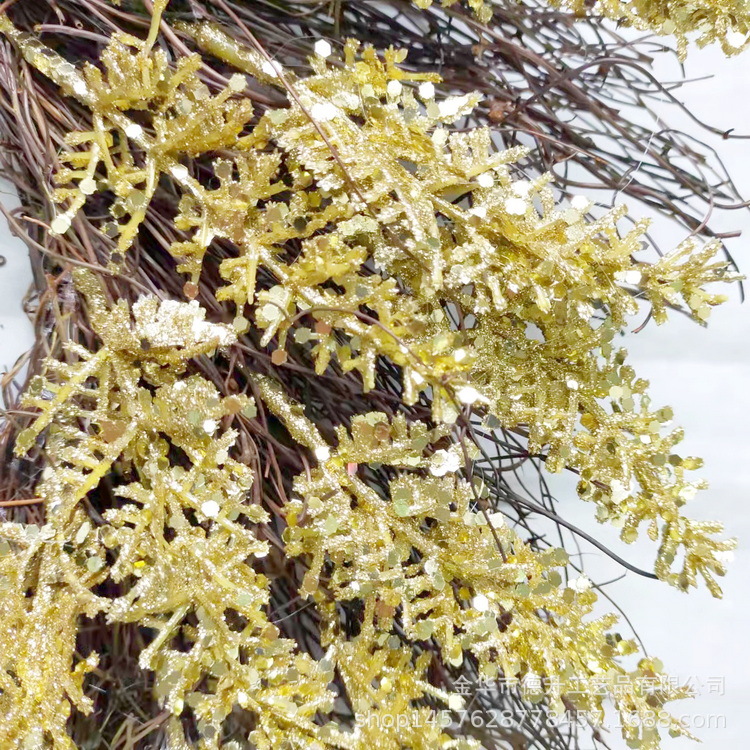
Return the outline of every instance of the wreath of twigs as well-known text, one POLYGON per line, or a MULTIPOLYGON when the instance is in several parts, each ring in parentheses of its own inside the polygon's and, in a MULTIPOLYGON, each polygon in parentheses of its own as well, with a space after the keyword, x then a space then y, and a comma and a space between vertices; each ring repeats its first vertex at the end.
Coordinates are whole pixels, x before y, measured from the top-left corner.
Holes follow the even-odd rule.
MULTIPOLYGON (((654 55, 674 55, 670 49, 650 39, 635 40, 596 20, 582 20, 533 0, 495 3, 492 23, 481 25, 459 6, 421 10, 401 0, 335 0, 323 2, 257 2, 237 0, 186 0, 169 4, 168 21, 214 19, 241 37, 248 27, 270 55, 290 68, 303 70, 316 38, 339 40, 352 36, 377 46, 409 48, 408 66, 440 71, 445 92, 479 91, 485 96, 478 116, 493 125, 502 146, 528 145, 530 149, 520 167, 530 174, 553 171, 557 188, 568 194, 585 189, 642 203, 697 235, 726 238, 714 229, 713 214, 747 207, 715 151, 696 137, 671 128, 655 110, 664 100, 690 114, 675 98, 674 87, 659 83, 648 70, 654 55)), ((33 417, 16 407, 19 392, 45 356, 64 356, 62 343, 73 340, 93 349, 95 338, 69 273, 77 265, 97 270, 111 298, 133 300, 145 292, 164 298, 182 298, 184 286, 167 249, 180 237, 169 219, 179 198, 173 185, 161 185, 121 274, 104 269, 116 243, 100 230, 107 217, 103 202, 99 222, 95 202, 74 220, 74 232, 54 237, 48 228, 52 213, 48 194, 64 134, 85 124, 88 112, 31 69, 5 39, 0 40, 0 174, 16 188, 22 207, 6 214, 12 231, 28 245, 35 285, 25 303, 37 330, 35 345, 4 379, 5 423, 0 436, 0 513, 12 520, 41 523, 44 509, 34 500, 34 488, 44 458, 41 450, 26 459, 13 458, 14 439, 33 417)), ((284 366, 272 365, 271 354, 251 328, 226 357, 199 360, 198 370, 226 395, 247 390, 249 371, 274 375, 292 397, 308 405, 308 414, 327 437, 355 414, 375 410, 430 421, 430 405, 425 396, 413 407, 404 406, 396 368, 380 362, 377 387, 365 395, 358 377, 332 367, 316 377, 306 348, 291 346, 284 366)), ((110 627, 95 619, 80 633, 79 650, 103 654, 88 688, 100 708, 89 717, 76 714, 71 734, 81 747, 159 748, 165 713, 143 701, 149 693, 148 678, 132 659, 145 645, 137 626, 110 627)), ((259 503, 276 512, 264 532, 273 550, 263 570, 273 582, 270 619, 311 654, 320 655, 314 608, 305 608, 296 594, 301 574, 296 563, 284 559, 281 534, 291 478, 305 470, 305 457, 288 445, 278 422, 260 412, 260 419, 243 421, 239 443, 252 458, 259 503)), ((540 548, 552 543, 538 533, 540 515, 557 526, 555 544, 584 539, 639 572, 559 516, 543 475, 544 456, 529 455, 523 432, 489 432, 465 415, 461 428, 482 446, 483 457, 472 466, 489 490, 488 505, 514 515, 518 530, 540 548)), ((150 4, 127 0, 117 7, 106 0, 10 0, 0 5, 20 29, 32 30, 70 61, 94 60, 114 30, 143 35, 150 25, 150 4)), ((579 748, 577 728, 561 729, 526 724, 522 734, 489 729, 475 730, 488 747, 579 748)), ((213 321, 232 318, 212 292, 219 286, 218 263, 231 252, 217 241, 205 265, 197 296, 213 321)), ((518 693, 476 692, 475 707, 522 712, 526 707, 518 693)), ((173 55, 187 51, 187 41, 170 29, 160 41, 173 55)), ((205 67, 201 77, 212 91, 225 82, 219 71, 205 67)), ((258 108, 284 105, 260 91, 249 91, 258 108)), ((434 683, 450 685, 460 672, 443 670, 434 683)), ((737 138, 696 121, 696 131, 737 138)), ((477 678, 469 661, 460 674, 477 678)))

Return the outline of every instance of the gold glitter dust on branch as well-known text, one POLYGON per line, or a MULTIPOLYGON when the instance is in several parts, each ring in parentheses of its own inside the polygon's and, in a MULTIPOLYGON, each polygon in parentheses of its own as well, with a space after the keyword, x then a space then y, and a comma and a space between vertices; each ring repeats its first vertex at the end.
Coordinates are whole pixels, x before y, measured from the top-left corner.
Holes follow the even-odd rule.
MULTIPOLYGON (((648 715, 690 692, 670 682, 657 659, 627 660, 639 646, 617 630, 617 616, 594 614, 598 590, 563 550, 532 533, 527 502, 496 475, 537 456, 548 472, 576 472, 579 496, 629 544, 644 532, 655 546, 654 576, 685 591, 704 583, 715 597, 734 545, 717 523, 692 521, 682 508, 705 483, 690 476, 701 461, 676 452, 682 435, 669 408, 656 405, 617 342, 645 301, 656 324, 680 311, 702 326, 724 298, 714 284, 737 281, 719 240, 691 237, 666 254, 645 260, 646 221, 624 228, 625 208, 598 213, 581 195, 560 199, 552 173, 524 176, 516 166, 530 151, 499 148, 489 127, 456 127, 474 115, 483 97, 467 91, 444 96, 437 72, 410 69, 406 51, 347 40, 339 50, 319 40, 303 71, 293 70, 242 29, 184 13, 174 19, 161 1, 151 17, 110 34, 97 57, 72 61, 14 22, 13 7, 0 17, 6 65, 66 103, 56 120, 47 109, 23 138, 40 138, 45 117, 63 145, 26 166, 30 173, 48 163, 53 180, 24 195, 47 219, 38 244, 50 249, 40 306, 45 350, 19 404, 25 415, 5 427, 9 484, 42 502, 15 506, 0 526, 0 732, 9 748, 76 748, 102 710, 123 716, 120 679, 127 674, 143 718, 143 740, 175 748, 494 750, 509 734, 460 722, 465 706, 533 705, 548 719, 543 728, 520 727, 531 747, 577 747, 578 738, 550 720, 567 712, 586 719, 596 737, 611 701, 630 747, 660 748, 660 731, 690 734, 666 709, 661 727, 648 726, 648 715), (462 686, 503 677, 512 695, 467 696, 462 686)), ((5 92, 3 118, 23 116, 5 92)))

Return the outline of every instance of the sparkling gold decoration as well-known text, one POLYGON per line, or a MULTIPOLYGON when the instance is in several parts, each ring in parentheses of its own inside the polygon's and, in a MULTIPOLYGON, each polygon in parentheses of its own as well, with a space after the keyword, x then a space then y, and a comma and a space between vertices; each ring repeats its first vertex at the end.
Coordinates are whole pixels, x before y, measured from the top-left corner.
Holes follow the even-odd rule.
MULTIPOLYGON (((46 525, 1 524, 2 619, 0 725, 9 747, 73 747, 64 730, 70 710, 90 710, 81 685, 97 659, 75 655, 75 634, 83 618, 103 614, 112 622, 138 622, 152 632, 139 665, 154 674, 156 697, 168 712, 172 747, 226 748, 221 728, 232 711, 248 713, 252 748, 479 749, 471 734, 426 721, 432 704, 457 712, 464 704, 458 691, 434 687, 429 640, 450 670, 471 661, 484 678, 504 674, 527 699, 601 718, 604 700, 612 697, 632 747, 658 748, 659 733, 637 721, 648 711, 687 694, 682 688, 643 689, 643 680, 659 675, 658 661, 644 659, 631 671, 618 660, 637 648, 611 631, 617 618, 591 616, 597 597, 585 578, 567 579, 564 551, 534 549, 496 513, 487 513, 471 465, 481 447, 461 426, 474 413, 490 429, 527 430, 529 451, 544 454, 550 471, 573 470, 580 474, 579 494, 631 542, 642 525, 658 546, 656 574, 684 590, 704 579, 714 596, 733 542, 718 539, 719 525, 689 521, 680 509, 702 484, 686 475, 701 462, 674 452, 681 437, 669 409, 652 407, 646 389, 614 342, 644 297, 658 322, 680 305, 700 324, 723 298, 704 289, 707 283, 734 278, 715 257, 719 245, 687 242, 653 264, 639 260, 646 224, 619 231, 623 208, 591 221, 585 199, 557 206, 548 177, 521 180, 511 167, 522 151, 497 152, 489 130, 454 131, 450 127, 477 104, 475 95, 435 100, 435 75, 410 74, 400 66, 406 54, 347 43, 342 60, 318 45, 311 77, 299 78, 259 50, 240 46, 217 25, 180 25, 202 51, 234 69, 221 91, 213 92, 198 78, 199 54, 169 61, 156 45, 162 1, 147 41, 116 34, 97 65, 76 68, 0 17, 0 28, 31 64, 91 110, 93 129, 70 134, 54 197, 60 207, 50 231, 63 235, 93 193, 111 194, 111 230, 121 255, 132 249, 159 180, 172 180, 182 195, 174 222, 189 238, 172 246, 190 303, 145 296, 131 306, 107 302, 94 277, 80 272, 76 280, 98 339, 91 351, 75 344, 32 385, 25 404, 40 416, 18 439, 19 456, 43 440, 49 459, 38 490, 46 511, 46 525), (379 360, 398 367, 406 406, 428 395, 433 418, 417 422, 372 411, 338 427, 333 442, 269 376, 250 375, 255 394, 310 463, 294 481, 295 498, 285 506, 284 556, 306 570, 299 593, 314 609, 324 654, 314 658, 267 617, 271 583, 252 566, 270 552, 261 530, 270 517, 249 495, 258 478, 239 457, 233 422, 255 418, 255 403, 246 395, 223 396, 207 378, 190 373, 190 361, 229 348, 253 325, 276 368, 287 366, 286 347, 305 346, 319 376, 334 362, 373 389, 379 360), (197 300, 205 260, 217 239, 231 242, 237 253, 220 261, 218 298, 232 308, 228 324, 208 322, 197 300), (287 106, 255 113, 243 94, 249 78, 287 97, 287 106), (118 465, 112 507, 94 517, 85 502, 118 465), (191 712, 201 737, 195 746, 184 732, 184 712, 191 712), (351 708, 351 720, 328 721, 336 700, 351 708), (358 605, 356 627, 343 623, 341 607, 358 605), (210 165, 212 180, 197 179, 196 158, 210 165), (373 466, 387 469, 381 482, 370 480, 373 466), (333 679, 339 679, 346 694, 334 695, 333 679), (411 715, 406 724, 384 718, 411 715)), ((678 721, 669 719, 670 732, 685 733, 678 721)))
MULTIPOLYGON (((728 56, 736 55, 750 46, 750 11, 746 2, 742 0, 680 0, 676 3, 665 0, 572 0, 551 0, 552 4, 574 11, 579 16, 596 14, 643 31, 648 31, 663 35, 676 37, 680 55, 684 60, 690 41, 695 41, 700 48, 716 42, 728 56)), ((493 15, 492 0, 468 0, 466 5, 480 23, 490 23, 493 15)), ((450 9, 460 4, 460 0, 439 0, 443 8, 450 9)), ((412 0, 420 8, 425 9, 433 5, 434 0, 412 0)))
POLYGON ((717 41, 726 55, 734 55, 746 49, 750 44, 750 11, 744 0, 681 0, 675 3, 664 0, 598 0, 591 4, 583 0, 554 0, 555 4, 572 9, 579 14, 598 13, 620 23, 631 25, 639 30, 655 32, 660 35, 676 35, 681 57, 685 57, 689 41, 695 40, 701 48, 717 41))
MULTIPOLYGON (((488 23, 492 18, 492 0, 468 0, 467 4, 471 10, 476 16, 478 20, 484 23, 488 23)), ((418 7, 424 9, 428 8, 433 4, 433 0, 413 0, 418 7)), ((458 4, 461 0, 440 0, 440 5, 444 8, 450 8, 458 4)))

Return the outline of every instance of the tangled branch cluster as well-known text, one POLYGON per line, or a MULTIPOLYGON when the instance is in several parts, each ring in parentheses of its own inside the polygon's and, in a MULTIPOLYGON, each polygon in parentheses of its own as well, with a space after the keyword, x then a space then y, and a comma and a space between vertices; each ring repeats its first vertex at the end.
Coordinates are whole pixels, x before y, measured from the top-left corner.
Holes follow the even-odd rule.
MULTIPOLYGON (((655 574, 685 591, 703 579, 715 596, 733 542, 718 538, 720 525, 688 520, 681 508, 702 485, 687 474, 701 462, 675 452, 682 435, 667 408, 656 408, 615 340, 644 298, 658 323, 680 308, 702 324, 722 298, 705 286, 737 278, 716 257, 721 245, 690 240, 652 263, 640 259, 646 224, 623 231, 619 209, 591 221, 587 199, 557 203, 548 175, 522 180, 512 167, 524 150, 498 150, 488 129, 452 129, 478 105, 478 95, 436 96, 437 74, 408 71, 404 53, 347 42, 340 57, 321 41, 304 77, 270 57, 251 34, 245 47, 214 22, 174 24, 200 50, 171 60, 157 43, 164 0, 156 5, 147 39, 115 32, 98 62, 75 66, 0 15, 0 30, 30 64, 88 111, 88 126, 68 133, 52 199, 58 205, 49 236, 75 235, 82 222, 95 222, 111 247, 107 274, 126 270, 144 229, 165 224, 176 238, 162 247, 184 279, 183 302, 147 291, 134 302, 117 301, 92 272, 76 271, 74 288, 91 327, 87 345, 68 340, 27 389, 24 405, 39 414, 16 440, 17 456, 45 452, 45 469, 35 490, 44 506, 43 523, 0 523, 1 618, 9 637, 0 646, 0 725, 10 747, 76 747, 68 732, 71 713, 92 711, 86 680, 97 676, 97 652, 81 653, 76 642, 84 623, 103 617, 109 633, 133 623, 146 633, 136 660, 151 682, 171 748, 490 748, 502 739, 427 721, 435 706, 456 712, 465 704, 455 682, 465 674, 510 679, 521 697, 557 714, 573 709, 601 724, 605 701, 612 698, 632 747, 658 748, 660 733, 637 719, 687 692, 653 681, 660 664, 644 657, 631 670, 620 660, 638 648, 614 631, 615 616, 593 617, 597 596, 584 576, 570 580, 564 550, 524 539, 508 506, 489 489, 487 446, 504 434, 524 434, 526 455, 541 455, 549 470, 579 473, 579 493, 631 543, 642 526, 658 546, 655 574), (333 373, 362 389, 335 425, 317 419, 318 390, 333 373), (270 479, 273 451, 296 455, 296 476, 270 479), (166 182, 178 197, 166 216, 153 205, 166 182), (282 595, 295 616, 307 609, 302 630, 275 607, 282 595), (221 82, 211 90, 198 73, 213 65, 221 82), (231 361, 231 374, 220 378, 205 362, 231 361), (306 379, 291 386, 281 373, 296 366, 306 379), (256 112, 248 90, 269 104, 256 112), (204 298, 217 303, 208 321, 204 298)), ((675 718, 669 732, 687 732, 675 718)))

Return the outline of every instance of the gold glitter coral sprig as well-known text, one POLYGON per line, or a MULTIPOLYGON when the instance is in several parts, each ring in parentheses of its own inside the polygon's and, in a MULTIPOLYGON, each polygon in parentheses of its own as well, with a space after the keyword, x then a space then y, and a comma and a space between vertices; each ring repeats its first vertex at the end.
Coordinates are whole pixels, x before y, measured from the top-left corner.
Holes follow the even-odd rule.
MULTIPOLYGON (((649 31, 661 35, 676 37, 680 59, 686 58, 689 42, 694 40, 700 48, 717 42, 725 54, 731 56, 738 54, 750 46, 750 9, 744 0, 597 0, 551 0, 552 5, 571 10, 580 17, 596 15, 644 31, 649 31)), ((493 0, 468 0, 469 11, 480 23, 491 24, 493 16, 493 0)), ((439 0, 442 8, 453 9, 462 4, 460 0, 439 0)), ((426 9, 432 6, 434 0, 412 0, 419 8, 426 9)))
POLYGON ((75 635, 82 617, 105 613, 109 624, 135 622, 154 633, 139 659, 140 668, 154 672, 156 696, 172 713, 169 732, 176 747, 186 746, 179 718, 187 706, 197 719, 205 748, 219 748, 220 724, 236 706, 254 716, 257 723, 250 735, 257 748, 273 748, 282 733, 293 748, 311 748, 320 730, 312 720, 317 712, 331 710, 330 675, 297 649, 267 620, 268 580, 253 570, 251 563, 269 552, 252 527, 268 519, 265 510, 246 502, 253 478, 251 469, 229 456, 238 433, 228 423, 254 413, 252 401, 241 395, 222 398, 214 386, 199 376, 183 376, 188 360, 232 343, 236 337, 230 327, 206 322, 198 304, 142 298, 129 310, 125 305, 107 306, 92 276, 78 274, 78 286, 85 291, 92 324, 103 344, 95 354, 70 346, 78 362, 64 365, 50 360, 47 376, 36 383, 26 405, 40 407, 41 415, 16 447, 22 455, 45 428, 50 459, 38 491, 45 504, 46 522, 43 527, 1 523, 3 582, 3 624, 15 635, 0 646, 3 687, 0 697, 2 735, 8 747, 32 747, 73 748, 64 731, 71 703, 84 712, 92 708, 81 692, 82 676, 96 664, 95 653, 82 660, 75 656, 75 635), (133 478, 114 487, 115 502, 101 516, 89 514, 86 495, 96 490, 116 461, 120 473, 133 478), (119 585, 116 597, 94 592, 109 582, 119 585))
MULTIPOLYGON (((204 23, 180 26, 208 53, 241 69, 216 96, 195 76, 201 59, 193 54, 169 70, 150 45, 118 36, 102 59, 105 72, 83 75, 7 27, 28 58, 92 108, 93 129, 73 136, 71 142, 89 142, 104 166, 100 187, 114 191, 112 231, 120 234, 120 250, 126 251, 147 211, 156 174, 169 174, 183 194, 175 224, 191 237, 170 247, 196 290, 204 255, 221 242, 231 242, 237 252, 220 260, 218 298, 236 304, 235 329, 241 333, 253 322, 265 332, 260 343, 285 347, 288 336, 309 349, 319 375, 335 359, 344 371, 360 371, 366 390, 374 386, 378 356, 401 368, 404 400, 409 405, 429 388, 434 418, 449 422, 457 418, 457 405, 479 404, 505 428, 527 426, 531 451, 548 453, 547 466, 553 471, 568 467, 581 473, 580 496, 596 502, 598 518, 620 524, 624 541, 633 541, 644 522, 652 539, 661 538, 657 575, 686 590, 702 576, 716 596, 729 542, 712 541, 711 530, 681 517, 679 508, 701 484, 688 481, 684 473, 697 463, 674 452, 682 432, 663 429, 671 420, 666 410, 652 408, 643 382, 612 343, 637 308, 633 294, 642 293, 651 303, 658 323, 681 301, 701 324, 722 298, 703 289, 709 281, 735 279, 714 257, 720 246, 689 241, 654 264, 633 261, 641 254, 645 222, 623 234, 615 227, 624 210, 617 209, 592 222, 585 217, 590 204, 579 196, 567 207, 557 206, 546 175, 531 181, 514 179, 510 166, 521 151, 496 152, 487 128, 453 133, 445 126, 469 113, 479 97, 467 95, 436 101, 431 76, 409 74, 399 67, 406 53, 389 51, 382 57, 350 41, 338 66, 319 53, 311 62, 315 74, 302 80, 256 50, 240 46, 217 26, 204 23), (288 107, 268 110, 255 122, 242 94, 245 73, 288 96, 288 107), (219 147, 227 154, 211 158, 214 185, 190 169, 187 158, 212 154, 219 147), (127 80, 147 114, 141 126, 128 118, 127 80), (147 187, 133 183, 129 131, 147 169, 138 173, 147 187), (147 72, 163 81, 152 90, 141 83, 147 72), (671 571, 680 549, 685 552, 682 571, 671 571), (197 120, 184 114, 200 108, 197 120)), ((60 199, 72 203, 63 215, 65 228, 82 199, 81 175, 62 170, 60 199)))
MULTIPOLYGON (((464 705, 455 675, 505 676, 523 698, 558 713, 571 706, 601 725, 604 699, 613 699, 632 747, 657 748, 660 735, 642 720, 686 691, 659 683, 658 663, 645 658, 631 671, 620 662, 636 648, 613 631, 614 616, 592 617, 596 595, 583 575, 571 580, 565 552, 522 540, 497 508, 489 513, 472 462, 482 444, 471 436, 470 421, 526 434, 528 451, 543 456, 549 470, 579 473, 578 493, 632 542, 643 525, 658 547, 656 574, 684 590, 704 579, 715 596, 732 542, 718 539, 721 527, 684 518, 681 508, 701 485, 686 476, 700 461, 678 454, 670 409, 652 407, 646 386, 613 343, 645 297, 658 323, 677 307, 702 324, 721 299, 704 285, 735 278, 715 258, 719 245, 687 242, 653 264, 641 259, 645 222, 620 232, 621 208, 592 220, 584 197, 559 205, 547 175, 521 180, 513 165, 523 150, 497 151, 489 129, 452 130, 479 102, 475 94, 435 99, 435 75, 408 73, 402 51, 378 52, 350 41, 336 61, 320 46, 308 78, 294 75, 257 48, 242 47, 215 24, 183 24, 178 29, 231 73, 212 90, 199 78, 200 54, 169 60, 156 44, 163 1, 158 5, 147 41, 116 34, 97 64, 78 69, 0 17, 0 29, 35 67, 87 107, 91 119, 69 136, 52 197, 60 208, 50 231, 64 235, 91 200, 106 202, 110 215, 102 229, 119 240, 110 271, 119 270, 150 216, 159 184, 168 181, 180 196, 172 222, 182 237, 169 246, 190 299, 213 277, 230 324, 209 322, 199 303, 143 297, 132 305, 109 303, 92 275, 76 275, 97 341, 91 348, 73 344, 31 385, 25 404, 40 414, 18 440, 18 455, 44 448, 49 459, 38 489, 46 525, 2 524, 3 625, 45 657, 42 665, 30 664, 25 650, 0 645, 0 721, 14 748, 30 736, 42 746, 71 748, 64 726, 71 710, 89 711, 82 680, 97 659, 76 654, 75 637, 84 617, 105 616, 109 624, 136 623, 149 634, 138 665, 152 676, 172 746, 323 749, 480 748, 455 719, 464 705), (358 373, 365 394, 376 389, 385 367, 401 389, 394 415, 367 410, 324 432, 309 418, 315 402, 300 403, 270 377, 244 368, 258 405, 244 394, 227 395, 193 368, 195 359, 242 351, 242 336, 255 336, 280 367, 293 346, 304 354, 312 378, 333 369, 358 373), (253 420, 257 408, 278 432, 266 436, 298 452, 303 471, 288 480, 294 496, 271 519, 249 452, 237 448, 237 420, 253 420), (282 536, 276 548, 301 600, 308 600, 316 639, 312 646, 288 635, 272 616, 273 582, 260 572, 272 520, 282 536), (269 92, 266 109, 255 112, 245 96, 248 78, 269 92), (448 725, 426 721, 434 708, 447 712, 448 725), (224 731, 237 718, 243 730, 228 740, 224 731)), ((668 717, 670 732, 686 729, 668 717)))

